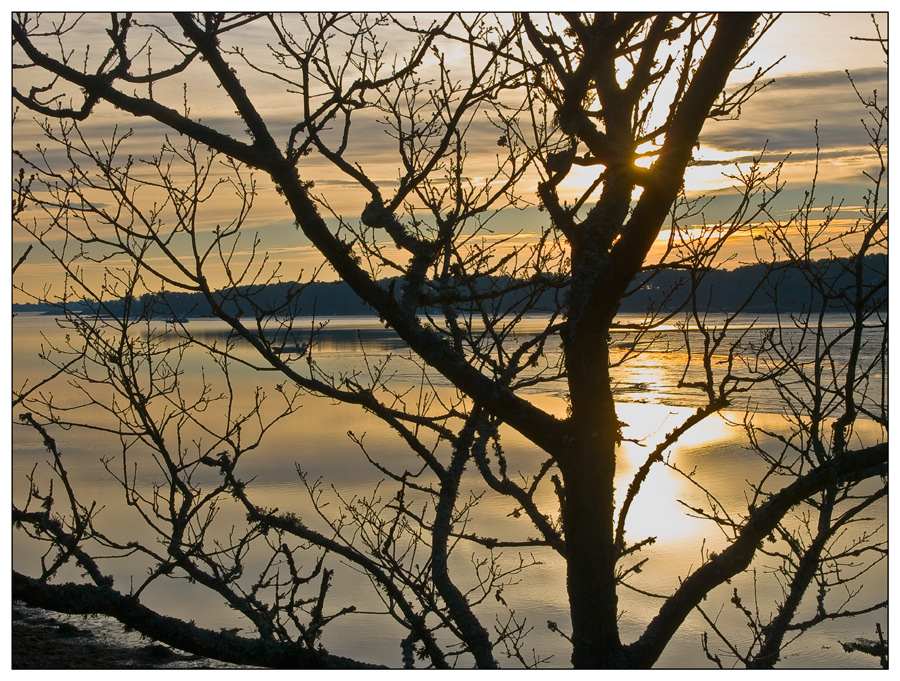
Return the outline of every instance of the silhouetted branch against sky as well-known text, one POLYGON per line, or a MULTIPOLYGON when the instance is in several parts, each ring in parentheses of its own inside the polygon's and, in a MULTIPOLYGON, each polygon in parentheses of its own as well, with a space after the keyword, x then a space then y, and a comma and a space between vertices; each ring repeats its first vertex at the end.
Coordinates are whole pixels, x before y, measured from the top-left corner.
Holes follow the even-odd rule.
MULTIPOLYGON (((872 15, 865 13, 818 14, 787 13, 765 34, 751 52, 751 62, 731 75, 728 88, 737 88, 759 68, 772 67, 765 79, 773 81, 743 106, 737 119, 707 121, 684 183, 687 194, 731 194, 734 181, 722 175, 734 172, 736 163, 744 167, 766 149, 764 169, 786 159, 780 175, 787 182, 783 210, 789 210, 812 177, 816 155, 822 162, 816 182, 832 196, 858 197, 872 162, 857 113, 859 103, 847 74, 863 94, 876 91, 886 98, 888 73, 879 44, 851 38, 873 35, 872 15)), ((229 60, 271 133, 282 143, 301 116, 295 87, 274 80, 262 71, 275 65, 266 45, 272 31, 267 22, 255 22, 224 35, 221 41, 236 40, 229 60)), ((267 248, 293 271, 311 271, 321 260, 293 226, 293 220, 268 177, 258 173, 255 204, 244 225, 261 233, 267 248)), ((186 98, 191 118, 238 140, 247 139, 243 126, 218 84, 192 62, 180 77, 163 80, 155 85, 154 96, 170 105, 186 98)), ((355 112, 347 156, 384 189, 397 188, 397 144, 371 110, 355 112)), ((351 221, 357 221, 368 198, 357 182, 320 155, 313 154, 303 159, 302 176, 315 182, 315 193, 323 197, 334 212, 351 221)), ((79 125, 82 136, 96 144, 114 129, 134 131, 124 148, 137 159, 158 155, 162 127, 151 119, 126 117, 102 103, 79 125)), ((496 162, 498 131, 485 115, 468 123, 466 134, 468 179, 476 183, 490 177, 496 162)), ((386 61, 410 58, 417 37, 387 23, 380 32, 386 61)), ((534 207, 501 213, 492 219, 491 228, 498 235, 518 233, 529 221, 537 225, 546 220, 534 207)), ((211 225, 230 222, 237 205, 229 193, 221 190, 217 201, 204 205, 196 218, 211 225)), ((13 133, 14 148, 30 150, 40 143, 44 132, 28 122, 32 113, 18 110, 13 133)), ((16 274, 24 284, 45 283, 48 270, 42 254, 33 253, 16 274)), ((574 167, 567 180, 571 188, 560 187, 561 197, 572 199, 595 179, 593 169, 574 167)), ((465 50, 442 44, 449 72, 464 66, 465 50)), ((536 180, 526 173, 515 190, 527 203, 533 203, 536 180)), ((83 31, 107 30, 108 17, 100 13, 83 18, 83 31)), ((12 256, 17 259, 27 247, 30 237, 15 229, 12 256)), ((162 29, 175 20, 161 15, 138 15, 141 20, 160 23, 162 29)), ((155 46, 154 56, 177 61, 176 52, 155 46)), ((726 212, 724 202, 719 210, 714 203, 705 219, 721 219, 726 212)), ((333 121, 322 135, 340 135, 341 123, 333 121)), ((59 152, 51 147, 47 152, 51 163, 59 152)), ((28 75, 17 72, 16 78, 26 84, 28 75)), ((397 15, 400 20, 411 23, 411 15, 397 15)), ((746 246, 735 240, 738 256, 746 246)), ((510 18, 500 15, 501 24, 510 18)))

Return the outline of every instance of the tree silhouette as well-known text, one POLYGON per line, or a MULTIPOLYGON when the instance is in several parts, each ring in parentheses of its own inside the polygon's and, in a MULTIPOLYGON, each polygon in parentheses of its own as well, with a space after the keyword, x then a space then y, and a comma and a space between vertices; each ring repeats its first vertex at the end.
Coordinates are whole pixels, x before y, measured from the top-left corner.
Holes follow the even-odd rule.
MULTIPOLYGON (((880 174, 861 220, 835 238, 812 223, 813 198, 786 222, 768 211, 782 184, 760 159, 742 176, 733 215, 699 230, 686 227, 704 206, 684 195, 683 178, 706 120, 733 117, 767 78, 762 67, 737 87, 725 86, 774 19, 751 14, 446 15, 423 25, 411 17, 384 15, 176 15, 134 15, 13 17, 14 102, 36 116, 46 140, 33 151, 17 147, 16 223, 44 245, 64 277, 63 291, 41 296, 62 307, 87 298, 94 312, 67 315, 68 343, 47 358, 81 393, 77 404, 25 386, 14 396, 24 424, 39 432, 51 454, 48 480, 33 470, 26 503, 14 506, 14 525, 52 547, 34 576, 13 574, 14 597, 62 611, 109 614, 148 636, 219 659, 271 666, 357 665, 322 648, 321 631, 353 606, 328 611, 325 597, 338 591, 332 560, 351 565, 370 580, 390 618, 406 631, 401 650, 404 665, 497 667, 502 654, 530 666, 525 620, 503 591, 527 575, 540 550, 565 562, 570 622, 549 626, 570 641, 574 667, 651 667, 695 608, 738 660, 750 665, 774 665, 789 633, 886 605, 856 605, 856 583, 886 555, 880 531, 848 540, 847 526, 886 495, 886 281, 868 284, 865 256, 886 247, 887 216, 880 174), (718 525, 728 540, 667 593, 653 595, 660 607, 630 643, 621 639, 619 596, 646 564, 640 554, 655 538, 626 538, 627 516, 652 467, 674 466, 665 455, 688 430, 760 385, 775 386, 791 425, 775 433, 746 422, 764 469, 748 487, 749 508, 729 512, 708 489, 709 507, 690 510, 718 525), (270 507, 254 496, 252 456, 274 424, 288 420, 306 429, 299 400, 308 393, 362 408, 393 430, 406 451, 394 461, 377 461, 362 435, 352 435, 383 482, 369 495, 332 494, 298 464, 298 492, 309 496, 316 518, 270 507), (323 260, 409 349, 404 358, 372 359, 358 372, 331 368, 316 351, 323 326, 300 324, 308 281, 277 263, 249 222, 270 188, 323 260), (624 429, 614 401, 619 374, 678 321, 685 359, 680 387, 697 406, 648 452, 625 491, 614 488, 624 429), (129 506, 154 531, 155 541, 116 537, 71 480, 55 434, 78 425, 112 432, 122 446, 102 456, 129 506), (792 331, 787 318, 765 335, 736 328, 737 316, 758 291, 775 297, 785 263, 805 262, 821 246, 853 244, 842 289, 809 268, 810 304, 792 331), (771 622, 733 598, 755 634, 742 650, 702 607, 708 595, 751 567, 758 556, 776 558, 788 586, 771 622), (208 631, 157 613, 141 604, 141 594, 158 580, 180 575, 212 591, 253 624, 255 639, 208 631), (774 224, 758 242, 764 274, 728 316, 704 307, 698 293, 733 236, 759 229, 763 220, 774 224), (161 290, 198 293, 231 333, 225 340, 206 338, 177 317, 163 329, 138 313, 139 296, 161 290), (611 337, 622 299, 666 268, 685 271, 688 294, 676 305, 649 309, 621 347, 611 337), (490 221, 535 202, 548 218, 534 240, 494 238, 490 221), (129 593, 116 590, 100 556, 141 554, 153 567, 129 593), (505 536, 477 522, 479 503, 498 497, 530 530, 505 536), (248 367, 280 375, 274 397, 257 390, 244 412, 247 387, 235 372, 248 367), (193 352, 204 351, 217 370, 197 390, 182 383, 193 352), (564 384, 567 413, 552 413, 528 397, 535 388, 564 384), (820 311, 839 304, 848 311, 849 325, 833 339, 820 311), (542 454, 535 466, 507 455, 511 432, 542 454), (247 520, 222 534, 215 518, 226 502, 239 505, 247 520), (862 443, 850 437, 862 419, 884 426, 883 435, 862 443), (414 389, 392 377, 398 361, 412 364, 421 378, 414 389), (525 326, 529 312, 550 298, 555 305, 538 330, 525 326), (228 222, 210 225, 205 213, 227 198, 234 207, 228 222), (83 584, 54 583, 69 561, 88 575, 83 584), (669 247, 658 263, 647 256, 665 226, 671 227, 669 247), (255 295, 276 281, 291 285, 277 302, 255 295), (192 102, 189 86, 213 81, 209 102, 192 102), (814 617, 798 607, 814 584, 819 594, 814 617), (483 616, 495 600, 507 613, 492 623, 483 616), (586 186, 569 186, 583 169, 596 171, 586 186), (273 91, 290 117, 263 105, 273 91), (805 505, 812 510, 798 528, 790 512, 805 505), (867 328, 885 330, 873 353, 867 328), (842 585, 850 595, 834 604, 827 595, 842 585), (157 139, 153 153, 132 152, 157 139), (835 365, 847 346, 851 361, 835 365)), ((885 152, 886 107, 864 100, 874 118, 873 149, 885 152)))

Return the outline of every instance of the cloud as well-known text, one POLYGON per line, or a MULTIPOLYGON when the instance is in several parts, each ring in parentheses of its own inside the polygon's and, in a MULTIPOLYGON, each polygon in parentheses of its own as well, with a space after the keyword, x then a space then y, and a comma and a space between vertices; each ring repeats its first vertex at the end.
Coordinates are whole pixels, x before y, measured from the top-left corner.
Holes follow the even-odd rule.
MULTIPOLYGON (((813 150, 802 151, 792 151, 779 154, 770 151, 763 157, 772 163, 786 158, 792 163, 806 163, 813 162, 817 158, 821 161, 839 159, 843 160, 863 157, 867 155, 868 149, 856 147, 851 149, 842 148, 825 150, 817 152, 813 150)), ((733 166, 737 164, 748 164, 758 161, 760 157, 760 153, 731 156, 724 158, 700 158, 693 162, 692 166, 698 167, 717 166, 733 166)))
MULTIPOLYGON (((808 153, 816 148, 818 131, 818 145, 829 155, 842 148, 856 150, 866 147, 868 140, 860 122, 864 114, 863 108, 846 72, 829 71, 781 77, 753 97, 742 109, 738 121, 710 122, 704 130, 702 137, 703 144, 723 152, 732 152, 756 150, 766 147, 771 153, 808 153)), ((852 73, 853 81, 863 96, 877 90, 883 98, 887 90, 886 75, 884 68, 867 68, 852 73)))

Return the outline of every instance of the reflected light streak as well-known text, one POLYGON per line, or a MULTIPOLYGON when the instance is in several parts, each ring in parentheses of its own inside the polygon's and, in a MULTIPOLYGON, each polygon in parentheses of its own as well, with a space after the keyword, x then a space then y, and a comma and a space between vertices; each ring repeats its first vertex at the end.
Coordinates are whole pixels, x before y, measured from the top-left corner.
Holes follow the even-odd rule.
MULTIPOLYGON (((687 486, 683 479, 672 471, 656 464, 642 484, 639 493, 630 506, 625 526, 626 536, 630 542, 639 541, 652 536, 660 543, 676 541, 701 533, 704 528, 703 523, 686 515, 684 507, 678 503, 678 499, 684 499, 687 486)), ((646 450, 630 442, 620 448, 620 452, 625 449, 625 463, 620 468, 616 477, 617 507, 620 511, 624 495, 638 467, 630 465, 631 459, 646 456, 646 450)))
MULTIPOLYGON (((672 469, 657 463, 650 470, 629 510, 625 526, 626 534, 630 541, 639 541, 651 536, 656 537, 658 546, 692 537, 702 540, 710 529, 709 523, 689 516, 679 500, 689 499, 696 492, 687 480, 672 469)), ((645 404, 630 402, 618 402, 616 408, 620 420, 627 424, 623 429, 623 438, 634 441, 624 442, 618 450, 616 484, 617 506, 621 511, 623 499, 637 471, 658 444, 695 410, 662 404, 645 404)), ((683 434, 664 457, 679 466, 679 453, 696 452, 733 437, 735 433, 722 418, 712 416, 683 434)), ((661 382, 663 377, 656 377, 656 381, 661 382)))

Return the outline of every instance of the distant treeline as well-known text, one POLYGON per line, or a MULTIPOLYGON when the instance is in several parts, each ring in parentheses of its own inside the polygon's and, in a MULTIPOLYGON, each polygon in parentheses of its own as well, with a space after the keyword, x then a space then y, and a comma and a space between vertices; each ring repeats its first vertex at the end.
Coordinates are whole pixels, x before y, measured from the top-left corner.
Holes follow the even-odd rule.
MULTIPOLYGON (((827 290, 836 298, 828 307, 844 307, 838 301, 839 296, 852 296, 856 281, 847 258, 794 263, 773 268, 765 265, 749 265, 730 270, 710 270, 691 273, 684 270, 666 268, 644 273, 633 282, 631 293, 622 301, 620 312, 637 313, 652 309, 673 310, 684 306, 694 289, 699 307, 713 311, 735 311, 753 294, 744 311, 756 313, 819 311, 823 306, 823 298, 814 289, 827 290)), ((323 317, 371 315, 373 311, 343 282, 312 282, 301 287, 295 283, 280 283, 220 291, 215 294, 227 313, 254 316, 258 310, 323 317)), ((163 292, 107 302, 101 307, 96 302, 88 300, 67 303, 67 311, 88 314, 129 315, 133 318, 178 319, 213 316, 209 303, 200 293, 163 292)), ((489 296, 490 292, 507 291, 495 303, 498 309, 509 310, 531 305, 531 311, 539 313, 555 310, 565 298, 565 282, 549 288, 539 281, 521 281, 500 277, 485 277, 470 286, 458 284, 451 289, 459 296, 458 306, 476 305, 464 302, 471 297, 489 296)), ((862 260, 863 290, 879 289, 873 302, 880 306, 887 306, 887 254, 868 255, 862 260)), ((13 304, 13 312, 41 312, 58 315, 61 306, 47 303, 13 304)), ((400 285, 395 281, 386 279, 381 282, 387 288, 400 285)))
MULTIPOLYGON (((740 308, 748 312, 759 313, 817 311, 822 310, 824 301, 822 292, 827 292, 829 299, 828 308, 843 309, 855 295, 856 277, 851 267, 855 266, 848 257, 782 264, 776 267, 760 264, 744 266, 729 270, 720 269, 697 273, 696 297, 699 307, 715 311, 734 311, 740 308)), ((655 308, 675 309, 686 303, 691 291, 691 273, 681 270, 664 269, 654 273, 644 273, 635 284, 636 290, 624 300, 620 309, 624 312, 638 312, 651 306, 655 308)), ((888 261, 887 254, 872 254, 862 258, 862 290, 874 294, 869 304, 878 307, 887 307, 887 289, 888 261)))

